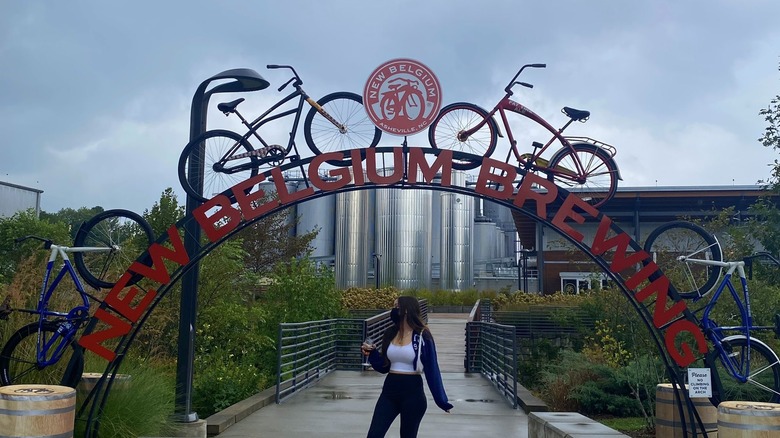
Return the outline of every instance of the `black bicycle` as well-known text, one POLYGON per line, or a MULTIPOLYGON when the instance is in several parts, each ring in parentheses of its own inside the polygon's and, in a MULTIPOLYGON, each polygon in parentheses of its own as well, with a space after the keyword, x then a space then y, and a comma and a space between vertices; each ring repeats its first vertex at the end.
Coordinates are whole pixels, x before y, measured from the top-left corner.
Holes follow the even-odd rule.
MULTIPOLYGON (((294 91, 273 105, 256 119, 250 122, 236 109, 245 99, 241 98, 218 105, 218 109, 226 115, 235 114, 249 130, 243 135, 227 130, 210 130, 199 136, 186 145, 180 157, 178 168, 180 183, 188 194, 202 202, 214 195, 221 193, 238 183, 256 175, 261 168, 279 166, 287 159, 293 161, 300 158, 295 141, 298 125, 306 102, 311 107, 303 123, 304 137, 309 148, 316 156, 323 153, 377 146, 382 133, 368 117, 363 107, 362 96, 349 92, 335 92, 315 101, 302 88, 303 82, 293 67, 286 65, 267 65, 268 69, 289 69, 294 76, 278 88, 279 93, 292 84, 294 91), (257 130, 267 123, 294 114, 287 147, 267 142, 257 130), (281 111, 281 106, 298 97, 297 108, 281 111), (190 181, 202 181, 203 191, 195 190, 190 181), (190 175, 191 167, 195 169, 203 174, 190 175), (259 142, 261 146, 255 149, 250 140, 259 142)), ((330 164, 341 166, 348 165, 350 160, 346 158, 339 160, 330 160, 330 164)))

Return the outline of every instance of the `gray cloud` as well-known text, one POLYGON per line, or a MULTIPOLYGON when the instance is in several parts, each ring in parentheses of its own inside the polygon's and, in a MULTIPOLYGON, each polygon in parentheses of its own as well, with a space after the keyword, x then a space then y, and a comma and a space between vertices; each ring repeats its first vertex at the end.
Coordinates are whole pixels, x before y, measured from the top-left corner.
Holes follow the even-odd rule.
MULTIPOLYGON (((275 88, 288 78, 284 72, 265 70, 268 63, 294 64, 314 98, 339 90, 360 91, 370 72, 379 64, 396 56, 417 59, 432 68, 443 84, 444 104, 464 100, 491 107, 502 95, 503 88, 522 63, 547 62, 547 70, 530 72, 524 79, 536 85, 516 96, 556 126, 564 121, 558 109, 565 105, 587 109, 594 113, 588 124, 576 126, 577 133, 597 137, 618 147, 618 162, 628 185, 688 185, 749 184, 766 177, 774 154, 757 144, 765 123, 756 113, 778 92, 780 32, 775 27, 780 5, 771 0, 731 1, 574 1, 538 2, 441 0, 384 2, 291 0, 284 2, 233 1, 139 2, 123 3, 81 0, 69 2, 5 2, 0 27, 0 180, 43 189, 44 210, 96 205, 137 210, 148 208, 169 185, 182 195, 176 175, 177 158, 188 137, 189 105, 195 88, 204 79, 227 68, 252 67, 272 82, 272 88, 247 95, 246 107, 255 115, 278 97, 275 88)), ((526 134, 519 139, 521 148, 544 137, 542 130, 513 120, 526 134)), ((210 126, 234 126, 220 114, 212 114, 210 126)), ((413 139, 424 146, 424 135, 413 139)), ((390 145, 401 140, 387 136, 390 145)), ((496 154, 505 154, 505 144, 496 154)))

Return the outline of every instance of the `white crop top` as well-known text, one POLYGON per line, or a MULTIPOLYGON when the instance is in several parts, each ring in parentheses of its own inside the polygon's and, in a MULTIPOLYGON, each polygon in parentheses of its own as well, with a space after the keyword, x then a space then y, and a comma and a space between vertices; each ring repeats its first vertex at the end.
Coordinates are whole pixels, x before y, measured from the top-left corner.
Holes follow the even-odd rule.
POLYGON ((415 351, 411 342, 408 344, 403 346, 399 346, 391 343, 388 348, 387 353, 387 357, 391 363, 390 369, 391 373, 393 371, 407 373, 414 373, 418 372, 414 368, 415 351))

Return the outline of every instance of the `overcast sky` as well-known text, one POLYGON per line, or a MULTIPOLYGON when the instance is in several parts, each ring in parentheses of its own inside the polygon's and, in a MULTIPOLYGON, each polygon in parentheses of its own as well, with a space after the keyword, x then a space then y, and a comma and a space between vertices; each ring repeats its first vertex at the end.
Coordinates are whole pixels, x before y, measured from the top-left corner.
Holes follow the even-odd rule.
MULTIPOLYGON (((140 212, 151 207, 166 187, 172 187, 184 202, 177 175, 178 156, 188 140, 190 105, 194 91, 204 79, 230 68, 253 68, 272 83, 268 89, 243 95, 248 116, 256 115, 281 96, 275 89, 289 78, 285 72, 266 70, 266 64, 292 64, 304 80, 304 87, 315 99, 337 90, 361 93, 370 73, 384 61, 402 57, 421 61, 437 75, 443 90, 443 104, 466 100, 490 109, 503 95, 502 89, 523 63, 547 63, 547 69, 524 72, 522 79, 535 85, 532 90, 518 89, 517 99, 557 126, 566 121, 559 108, 566 106, 592 111, 589 122, 572 126, 570 133, 593 137, 617 147, 623 187, 752 184, 767 177, 777 155, 757 142, 767 124, 758 114, 780 90, 780 29, 778 0, 696 0, 488 1, 436 0, 414 1, 238 1, 42 1, 0 0, 0 180, 43 190, 42 209, 51 212, 67 207, 125 208, 140 212)), ((516 123, 521 148, 548 139, 532 125, 516 123)), ((236 128, 212 106, 209 128, 236 128)), ((400 145, 401 138, 384 135, 381 145, 400 145)), ((409 145, 428 147, 425 137, 415 136, 409 145)), ((496 157, 504 158, 506 139, 500 139, 496 157)), ((211 100, 214 105, 238 96, 220 95, 211 100)), ((301 132, 299 146, 307 150, 301 132)), ((277 143, 287 142, 283 131, 277 143)))

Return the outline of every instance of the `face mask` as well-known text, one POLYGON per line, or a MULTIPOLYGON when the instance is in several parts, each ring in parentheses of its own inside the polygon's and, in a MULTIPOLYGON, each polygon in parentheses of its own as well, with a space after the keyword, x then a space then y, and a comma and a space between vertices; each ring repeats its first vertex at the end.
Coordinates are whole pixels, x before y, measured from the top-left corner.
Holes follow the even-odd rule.
POLYGON ((390 312, 390 318, 392 322, 396 325, 399 325, 400 321, 400 312, 398 308, 392 308, 390 312))

